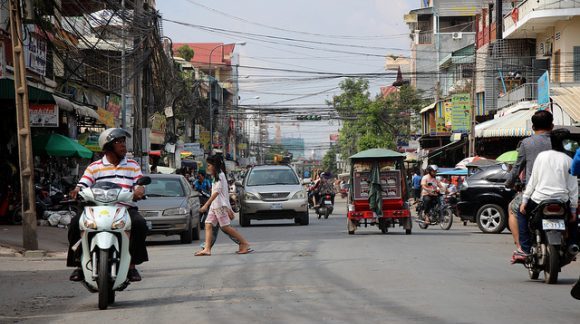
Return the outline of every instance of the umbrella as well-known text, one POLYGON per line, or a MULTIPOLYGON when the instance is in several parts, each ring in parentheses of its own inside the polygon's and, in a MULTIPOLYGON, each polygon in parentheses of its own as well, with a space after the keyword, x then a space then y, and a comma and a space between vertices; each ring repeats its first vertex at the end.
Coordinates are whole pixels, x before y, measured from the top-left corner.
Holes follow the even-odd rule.
POLYGON ((91 158, 93 156, 93 152, 68 137, 58 134, 52 134, 49 136, 35 136, 32 141, 33 150, 38 154, 44 153, 50 156, 71 157, 91 158))
POLYGON ((369 192, 369 205, 371 210, 374 211, 377 216, 381 217, 382 215, 383 200, 382 197, 382 190, 380 178, 380 174, 379 167, 378 163, 375 163, 371 171, 371 177, 370 182, 371 184, 369 192))
POLYGON ((517 150, 513 150, 515 151, 509 151, 502 154, 495 160, 506 163, 515 163, 518 157, 518 153, 517 150))
POLYGON ((480 160, 484 160, 486 159, 478 156, 474 156, 476 157, 469 157, 464 159, 458 163, 455 167, 456 168, 466 169, 467 167, 467 165, 480 160))

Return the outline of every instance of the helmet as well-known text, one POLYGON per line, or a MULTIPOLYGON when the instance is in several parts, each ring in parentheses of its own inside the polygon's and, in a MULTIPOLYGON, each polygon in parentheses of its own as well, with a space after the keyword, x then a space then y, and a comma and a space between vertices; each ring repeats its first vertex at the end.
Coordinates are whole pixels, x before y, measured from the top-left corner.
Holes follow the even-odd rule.
POLYGON ((437 172, 438 170, 438 166, 436 165, 428 165, 426 169, 426 172, 429 172, 433 171, 437 172))
POLYGON ((110 143, 117 139, 125 137, 126 138, 130 138, 131 136, 126 130, 119 128, 109 128, 104 131, 100 134, 98 142, 101 149, 102 150, 104 150, 105 146, 110 143))

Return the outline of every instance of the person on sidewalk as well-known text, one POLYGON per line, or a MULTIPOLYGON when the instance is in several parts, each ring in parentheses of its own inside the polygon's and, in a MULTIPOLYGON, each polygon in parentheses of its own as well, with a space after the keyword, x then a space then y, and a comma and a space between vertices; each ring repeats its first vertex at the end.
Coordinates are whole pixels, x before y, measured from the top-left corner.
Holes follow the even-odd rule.
POLYGON ((229 202, 229 192, 227 179, 225 173, 225 166, 222 158, 216 156, 212 156, 207 159, 208 165, 208 172, 214 179, 211 196, 207 202, 200 209, 201 213, 209 210, 207 218, 205 222, 205 245, 203 249, 195 253, 195 256, 210 256, 211 252, 213 236, 213 228, 219 224, 222 230, 227 234, 239 242, 239 250, 235 253, 240 254, 247 254, 253 252, 247 240, 229 224, 234 214, 229 202))
MULTIPOLYGON (((553 122, 553 115, 544 109, 536 112, 531 118, 534 135, 524 139, 518 147, 518 157, 515 164, 510 172, 510 176, 505 184, 506 188, 513 188, 516 180, 521 172, 525 170, 523 182, 524 188, 532 173, 536 157, 542 152, 550 150, 552 148, 551 144, 550 133, 554 127, 553 122)), ((516 220, 512 220, 511 224, 516 223, 518 228, 519 236, 518 242, 520 247, 513 252, 511 262, 514 263, 520 262, 525 259, 530 252, 531 246, 531 240, 529 232, 527 218, 519 212, 519 206, 517 207, 516 220)), ((515 201, 516 204, 520 202, 515 201)))
POLYGON ((412 186, 414 191, 414 195, 415 203, 417 203, 421 197, 421 190, 422 190, 421 186, 421 182, 422 178, 417 171, 415 171, 412 178, 412 186))
MULTIPOLYGON (((119 128, 109 128, 101 133, 99 137, 99 145, 104 153, 103 158, 90 164, 85 171, 76 188, 70 194, 71 199, 75 199, 82 188, 88 188, 98 182, 106 181, 115 183, 125 188, 132 188, 135 201, 142 199, 145 193, 144 187, 135 184, 142 175, 140 165, 134 160, 126 158, 126 140, 131 135, 126 131, 119 128)), ((127 204, 123 202, 122 206, 127 208, 131 221, 131 231, 129 251, 131 255, 131 263, 128 275, 129 281, 140 281, 141 277, 135 266, 148 261, 148 254, 145 243, 148 229, 144 218, 139 213, 135 203, 127 204)), ((76 267, 70 277, 70 281, 83 281, 83 274, 77 254, 71 249, 80 239, 81 235, 79 226, 80 214, 71 219, 68 233, 69 247, 67 259, 67 267, 76 267)))

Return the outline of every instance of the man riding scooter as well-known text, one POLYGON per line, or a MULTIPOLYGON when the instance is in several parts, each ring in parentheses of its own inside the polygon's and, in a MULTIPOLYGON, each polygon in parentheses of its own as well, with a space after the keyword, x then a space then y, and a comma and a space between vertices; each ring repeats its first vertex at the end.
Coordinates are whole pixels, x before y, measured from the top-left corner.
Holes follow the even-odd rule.
MULTIPOLYGON (((124 188, 132 189, 134 193, 134 201, 143 199, 145 191, 143 186, 136 185, 137 180, 142 177, 140 166, 135 160, 126 158, 126 140, 131 135, 126 131, 119 128, 108 128, 99 135, 99 145, 104 154, 103 158, 94 162, 88 166, 76 187, 70 194, 71 198, 75 199, 82 188, 88 188, 99 182, 112 182, 124 188)), ((127 207, 131 220, 131 233, 129 251, 131 255, 131 263, 127 278, 131 281, 140 281, 141 277, 135 266, 149 260, 145 242, 148 230, 145 219, 140 215, 135 203, 123 203, 123 207, 127 207)), ((70 281, 83 281, 83 275, 78 257, 80 251, 73 251, 72 247, 78 242, 81 236, 79 225, 80 213, 71 220, 68 236, 69 242, 69 249, 67 259, 67 266, 76 268, 70 276, 70 281)))

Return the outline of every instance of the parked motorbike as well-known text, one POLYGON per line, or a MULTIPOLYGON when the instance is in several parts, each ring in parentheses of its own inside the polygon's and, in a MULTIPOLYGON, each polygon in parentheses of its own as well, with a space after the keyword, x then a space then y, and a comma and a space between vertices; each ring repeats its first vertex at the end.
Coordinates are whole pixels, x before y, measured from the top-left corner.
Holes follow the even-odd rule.
POLYGON ((318 215, 318 219, 322 218, 323 217, 328 220, 329 215, 332 214, 334 206, 333 201, 333 194, 329 193, 324 193, 326 194, 321 194, 320 199, 321 199, 319 207, 315 208, 316 214, 318 215))
POLYGON ((457 202, 457 198, 452 195, 444 195, 440 194, 437 198, 437 203, 431 209, 427 216, 424 212, 424 204, 422 200, 419 200, 416 208, 417 214, 417 221, 421 229, 427 229, 429 226, 438 225, 444 230, 449 230, 452 226, 454 210, 453 201, 457 202))
POLYGON ((566 203, 558 200, 545 200, 540 203, 530 216, 529 226, 532 239, 532 243, 531 254, 526 260, 524 264, 528 270, 530 279, 536 280, 539 276, 540 272, 544 271, 544 282, 550 284, 555 284, 558 279, 558 275, 562 267, 574 260, 580 249, 577 245, 568 246, 566 239, 567 230, 568 225, 567 220, 569 216, 569 209, 566 203))
POLYGON ((230 204, 234 212, 239 212, 239 203, 238 201, 239 193, 236 186, 235 182, 231 181, 230 180, 229 194, 230 204))
MULTIPOLYGON (((90 188, 85 188, 79 192, 79 197, 85 206, 79 224, 82 235, 80 240, 72 247, 75 251, 82 245, 81 263, 84 276, 83 284, 89 291, 98 293, 98 306, 102 311, 115 302, 115 292, 124 290, 129 284, 127 276, 131 259, 129 251, 129 242, 131 226, 131 219, 126 208, 116 206, 120 202, 133 202, 133 192, 111 182, 98 182, 90 188)), ((150 177, 142 177, 137 181, 137 185, 146 185, 152 182, 150 177)))

